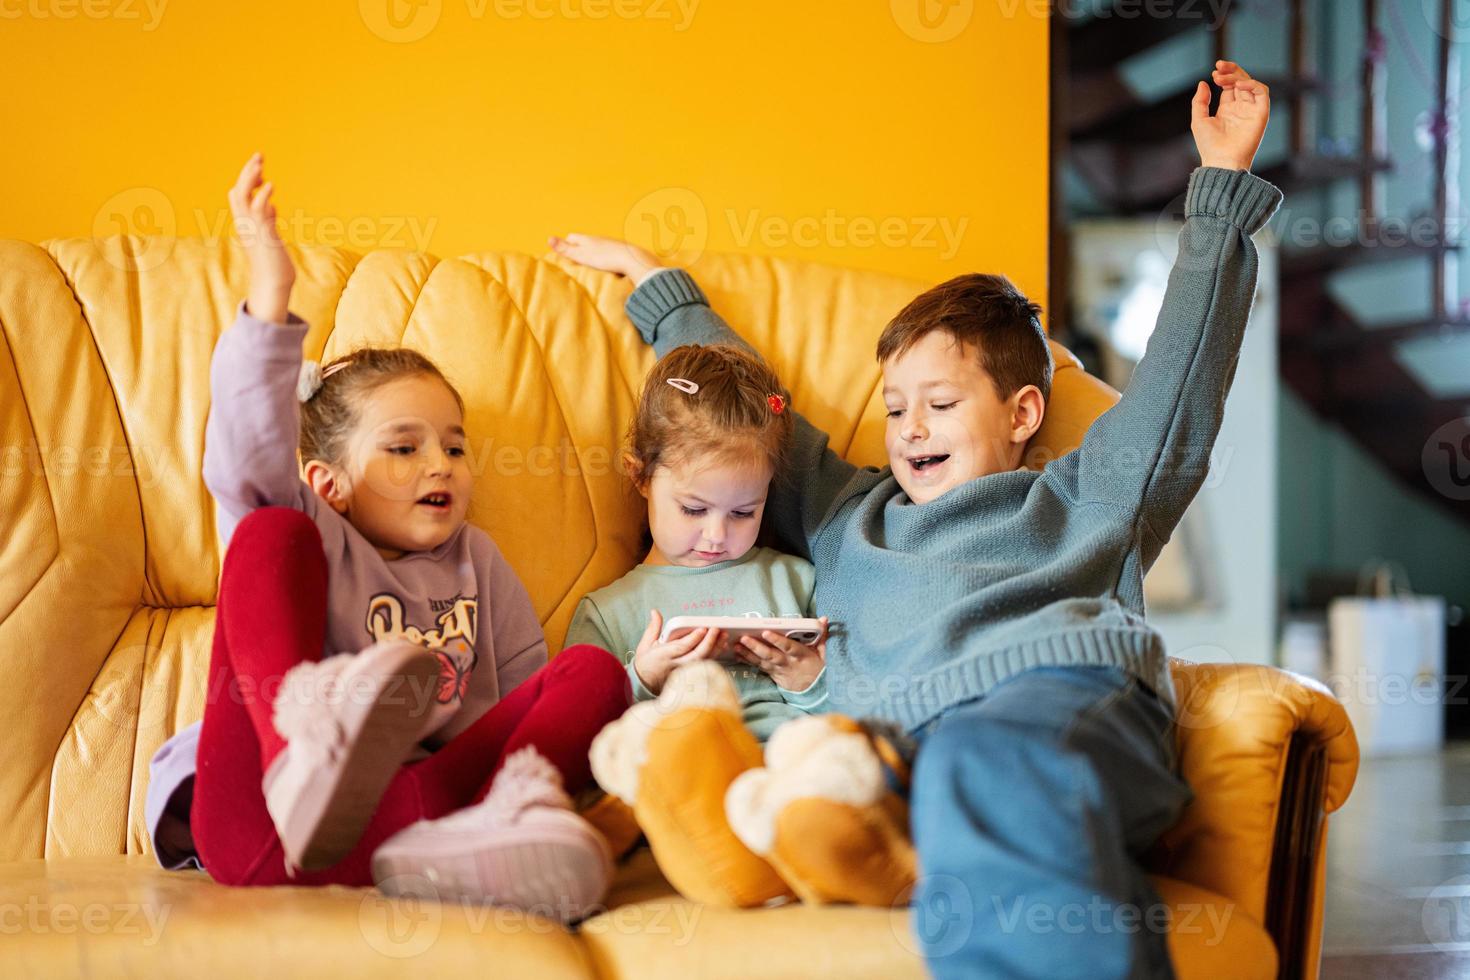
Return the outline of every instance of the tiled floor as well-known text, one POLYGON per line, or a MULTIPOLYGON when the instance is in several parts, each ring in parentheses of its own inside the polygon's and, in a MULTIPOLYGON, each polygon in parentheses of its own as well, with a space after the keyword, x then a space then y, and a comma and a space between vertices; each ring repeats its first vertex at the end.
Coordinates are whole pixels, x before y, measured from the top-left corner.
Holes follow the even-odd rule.
POLYGON ((1439 754, 1364 760, 1357 783, 1347 805, 1330 821, 1323 980, 1430 980, 1470 978, 1470 744, 1458 743, 1439 754))

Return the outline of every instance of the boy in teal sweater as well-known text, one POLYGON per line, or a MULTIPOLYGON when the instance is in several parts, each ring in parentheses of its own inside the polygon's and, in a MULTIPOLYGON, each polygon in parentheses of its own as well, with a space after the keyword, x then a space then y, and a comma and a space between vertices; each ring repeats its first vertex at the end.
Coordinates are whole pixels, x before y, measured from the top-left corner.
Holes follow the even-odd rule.
MULTIPOLYGON (((911 797, 914 838, 924 876, 915 895, 918 935, 936 977, 1170 977, 1165 911, 1138 862, 1140 854, 1179 816, 1190 792, 1174 772, 1173 695, 1162 638, 1145 622, 1142 580, 1203 481, 1249 314, 1258 267, 1251 237, 1280 205, 1280 191, 1248 172, 1269 116, 1268 91, 1232 62, 1218 62, 1212 77, 1224 90, 1217 115, 1209 115, 1209 88, 1201 81, 1192 104, 1192 128, 1203 166, 1190 177, 1178 256, 1154 334, 1121 402, 1090 427, 1080 448, 1034 471, 1022 467, 1023 450, 1044 416, 1053 365, 1033 306, 1002 277, 964 275, 918 297, 889 324, 881 339, 889 467, 855 468, 827 448, 828 437, 799 418, 789 461, 789 490, 773 484, 766 514, 786 547, 816 566, 815 609, 842 628, 827 640, 828 709, 898 723, 919 740, 911 797)), ((556 247, 570 258, 640 280, 627 305, 631 319, 657 353, 688 344, 740 343, 685 272, 658 269, 651 256, 620 243, 574 236, 556 247)))

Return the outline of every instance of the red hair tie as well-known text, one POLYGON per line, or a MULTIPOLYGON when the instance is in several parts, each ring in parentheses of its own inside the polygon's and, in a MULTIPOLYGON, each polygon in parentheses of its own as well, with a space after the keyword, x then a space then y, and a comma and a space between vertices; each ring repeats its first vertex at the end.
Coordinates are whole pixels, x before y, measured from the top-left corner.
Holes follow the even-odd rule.
POLYGON ((786 405, 785 400, 780 394, 770 394, 767 400, 769 405, 773 412, 778 415, 782 413, 786 405))

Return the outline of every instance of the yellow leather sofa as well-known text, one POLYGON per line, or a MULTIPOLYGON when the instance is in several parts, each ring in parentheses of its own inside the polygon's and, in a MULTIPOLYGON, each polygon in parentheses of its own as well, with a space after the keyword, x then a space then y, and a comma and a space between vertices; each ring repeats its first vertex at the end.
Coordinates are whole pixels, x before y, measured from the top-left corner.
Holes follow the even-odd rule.
MULTIPOLYGON (((245 288, 243 256, 233 246, 140 237, 0 244, 0 647, 5 756, 0 776, 0 973, 41 976, 447 976, 656 978, 922 977, 906 910, 795 907, 741 912, 702 908, 676 897, 642 850, 623 866, 607 912, 573 932, 507 910, 387 903, 366 889, 223 889, 199 874, 162 872, 153 865, 142 819, 148 760, 164 738, 201 714, 220 556, 208 497, 200 477, 210 352, 245 288)), ((477 487, 469 518, 490 530, 528 586, 555 650, 579 596, 624 574, 639 558, 641 502, 622 482, 614 463, 641 375, 652 361, 622 313, 626 282, 522 255, 484 253, 445 261, 421 254, 302 249, 294 309, 311 322, 307 354, 327 357, 357 345, 403 343, 429 352, 465 393, 477 487)), ((1342 707, 1320 686, 1280 671, 1251 665, 1176 664, 1182 767, 1198 798, 1149 858, 1161 893, 1175 907, 1171 944, 1181 977, 1314 977, 1321 931, 1326 814, 1343 804, 1355 777, 1357 748, 1342 707)), ((706 257, 695 270, 718 308, 780 368, 800 409, 833 434, 833 444, 859 463, 881 462, 882 411, 872 350, 881 325, 923 284, 878 274, 745 257, 706 257)), ((1031 460, 1066 452, 1116 396, 1059 348, 1054 399, 1031 460)))

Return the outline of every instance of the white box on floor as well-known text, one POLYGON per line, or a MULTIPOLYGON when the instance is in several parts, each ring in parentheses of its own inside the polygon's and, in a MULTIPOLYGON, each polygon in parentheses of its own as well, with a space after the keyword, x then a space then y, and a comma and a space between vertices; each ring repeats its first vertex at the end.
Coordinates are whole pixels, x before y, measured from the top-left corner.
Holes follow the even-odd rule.
POLYGON ((1330 686, 1348 710, 1363 756, 1432 751, 1442 747, 1446 612, 1444 598, 1415 596, 1388 598, 1342 598, 1331 601, 1328 617, 1332 668, 1330 686))

